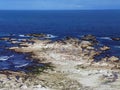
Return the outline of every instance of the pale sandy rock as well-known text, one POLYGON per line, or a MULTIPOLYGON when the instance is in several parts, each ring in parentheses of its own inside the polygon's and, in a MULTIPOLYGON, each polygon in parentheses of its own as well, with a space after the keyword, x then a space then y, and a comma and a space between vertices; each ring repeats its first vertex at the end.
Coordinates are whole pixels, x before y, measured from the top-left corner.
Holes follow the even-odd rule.
POLYGON ((106 46, 104 46, 99 49, 103 51, 110 50, 110 47, 106 46))
POLYGON ((119 62, 119 58, 114 56, 111 57, 107 59, 111 61, 114 62, 119 62))

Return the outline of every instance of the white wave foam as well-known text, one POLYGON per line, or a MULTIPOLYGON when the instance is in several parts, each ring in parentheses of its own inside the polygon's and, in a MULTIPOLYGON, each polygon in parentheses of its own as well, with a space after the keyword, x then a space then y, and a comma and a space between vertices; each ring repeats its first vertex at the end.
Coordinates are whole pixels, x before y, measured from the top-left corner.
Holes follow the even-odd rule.
POLYGON ((5 61, 14 56, 15 55, 10 55, 12 56, 2 56, 0 57, 0 61, 5 61))
POLYGON ((23 67, 28 65, 28 63, 24 64, 20 65, 14 67, 18 68, 23 67))
POLYGON ((120 48, 120 46, 113 46, 116 48, 120 48))
POLYGON ((51 34, 46 34, 48 35, 44 38, 54 38, 59 37, 51 34))
POLYGON ((0 61, 5 61, 9 59, 9 56, 1 56, 0 59, 0 61))
POLYGON ((100 39, 112 40, 110 37, 100 37, 100 39))
POLYGON ((29 36, 25 36, 27 35, 20 34, 19 37, 31 37, 29 36))
POLYGON ((27 40, 25 39, 18 39, 18 41, 27 40))
POLYGON ((25 37, 25 35, 18 35, 21 37, 25 37))

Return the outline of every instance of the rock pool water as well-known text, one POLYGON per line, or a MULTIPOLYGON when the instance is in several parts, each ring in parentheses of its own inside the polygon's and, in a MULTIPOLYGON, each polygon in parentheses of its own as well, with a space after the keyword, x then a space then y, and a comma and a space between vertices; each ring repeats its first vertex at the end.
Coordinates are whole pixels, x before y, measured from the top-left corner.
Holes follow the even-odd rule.
MULTIPOLYGON (((13 44, 11 43, 7 40, 1 40, 0 43, 0 70, 10 70, 17 71, 17 70, 21 71, 25 71, 26 70, 22 67, 26 67, 30 65, 35 64, 35 63, 32 62, 34 61, 26 59, 26 54, 20 54, 13 51, 8 50, 9 47, 14 46, 18 46, 17 42, 16 44, 13 44)), ((19 41, 19 43, 21 39, 27 38, 29 37, 18 36, 20 35, 16 36, 18 35, 11 35, 7 34, 9 35, 4 35, 0 36, 0 38, 13 38, 19 41)))

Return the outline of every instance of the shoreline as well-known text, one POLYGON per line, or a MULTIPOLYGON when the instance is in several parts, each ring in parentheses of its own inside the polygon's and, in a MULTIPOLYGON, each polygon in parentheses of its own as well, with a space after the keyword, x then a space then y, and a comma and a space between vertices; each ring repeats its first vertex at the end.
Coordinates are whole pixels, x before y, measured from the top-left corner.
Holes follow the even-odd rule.
MULTIPOLYGON (((67 90, 65 89, 72 90, 104 90, 108 89, 112 90, 116 90, 120 89, 120 82, 119 84, 120 78, 119 79, 120 74, 120 70, 119 72, 120 66, 119 67, 120 59, 117 57, 113 56, 101 58, 101 60, 96 62, 94 58, 98 56, 110 49, 111 48, 107 46, 99 47, 96 49, 94 46, 98 43, 95 37, 91 35, 88 35, 81 39, 67 37, 66 39, 52 42, 51 40, 40 40, 36 39, 28 40, 31 42, 35 42, 33 43, 28 43, 28 41, 24 41, 25 42, 18 44, 21 46, 19 47, 12 47, 8 49, 20 53, 30 53, 30 57, 31 59, 36 61, 39 63, 47 63, 48 67, 47 68, 43 68, 43 70, 40 69, 35 67, 35 71, 32 67, 27 69, 33 70, 27 77, 30 77, 26 83, 26 84, 30 83, 29 84, 31 87, 33 85, 32 89, 33 88, 35 83, 39 84, 44 87, 46 87, 43 89, 54 90, 67 90), (37 74, 33 74, 36 72, 41 72, 37 74), (32 82, 28 81, 32 78, 32 82)), ((29 86, 27 85, 25 90, 29 90, 29 86)))

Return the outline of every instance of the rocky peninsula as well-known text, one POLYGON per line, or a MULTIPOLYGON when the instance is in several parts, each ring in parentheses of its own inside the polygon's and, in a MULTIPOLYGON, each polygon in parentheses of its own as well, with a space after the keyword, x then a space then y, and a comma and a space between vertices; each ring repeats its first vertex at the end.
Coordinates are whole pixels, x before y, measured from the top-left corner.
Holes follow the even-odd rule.
POLYGON ((22 72, 6 71, 2 71, 0 72, 1 90, 7 90, 8 88, 12 88, 16 90, 22 90, 20 89, 27 90, 119 90, 120 88, 120 59, 119 57, 106 55, 104 53, 111 49, 110 48, 109 46, 99 46, 99 43, 94 35, 86 35, 80 38, 81 39, 71 37, 67 37, 63 39, 54 41, 49 39, 40 40, 38 36, 43 37, 47 35, 41 34, 42 35, 36 34, 29 34, 26 36, 33 36, 33 38, 19 42, 15 41, 15 39, 9 39, 9 40, 12 44, 14 40, 14 42, 19 44, 19 46, 10 48, 8 49, 19 53, 25 53, 29 54, 29 56, 25 58, 29 58, 39 64, 42 64, 42 66, 30 66, 26 68, 29 72, 22 72))

